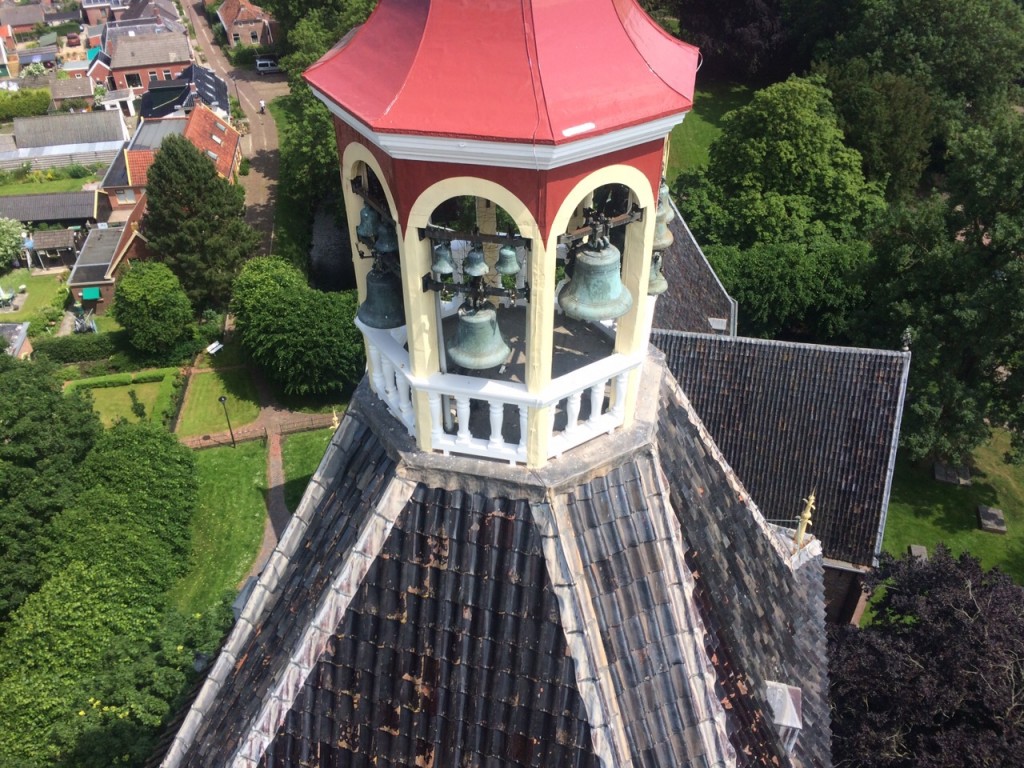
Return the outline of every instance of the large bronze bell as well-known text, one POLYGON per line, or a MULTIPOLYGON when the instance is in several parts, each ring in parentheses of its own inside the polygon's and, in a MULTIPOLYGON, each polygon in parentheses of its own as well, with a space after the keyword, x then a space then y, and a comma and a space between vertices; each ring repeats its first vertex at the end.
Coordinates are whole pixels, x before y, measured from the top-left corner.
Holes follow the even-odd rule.
POLYGON ((381 220, 378 226, 374 248, 379 254, 388 254, 397 253, 399 249, 397 237, 394 224, 386 220, 381 220))
POLYGON ((449 275, 454 273, 455 267, 452 257, 452 253, 450 245, 447 241, 442 241, 433 247, 432 254, 432 262, 431 271, 436 274, 441 275, 449 275))
POLYGON ((633 299, 628 289, 622 284, 620 271, 621 265, 620 251, 604 239, 584 245, 577 255, 571 280, 559 295, 558 302, 565 314, 572 318, 590 322, 607 320, 621 317, 632 307, 633 299))
POLYGON ((515 275, 520 271, 520 267, 516 253, 516 249, 507 243, 500 248, 495 266, 495 271, 502 275, 515 275))
POLYGON ((477 243, 466 255, 463 266, 463 273, 472 277, 479 277, 485 275, 489 272, 489 268, 486 263, 483 248, 477 243))
POLYGON ((488 307, 474 309, 460 309, 455 333, 446 342, 449 356, 452 362, 463 368, 473 370, 482 370, 499 366, 508 358, 511 349, 500 333, 494 308, 488 307))
POLYGON ((377 235, 380 218, 378 212, 365 202, 360 212, 360 221, 356 229, 356 233, 359 239, 368 244, 372 244, 377 235))
POLYGON ((366 276, 366 298, 357 311, 357 316, 361 322, 370 327, 380 329, 391 329, 405 325, 405 318, 402 287, 400 278, 392 272, 378 269, 374 267, 366 276))

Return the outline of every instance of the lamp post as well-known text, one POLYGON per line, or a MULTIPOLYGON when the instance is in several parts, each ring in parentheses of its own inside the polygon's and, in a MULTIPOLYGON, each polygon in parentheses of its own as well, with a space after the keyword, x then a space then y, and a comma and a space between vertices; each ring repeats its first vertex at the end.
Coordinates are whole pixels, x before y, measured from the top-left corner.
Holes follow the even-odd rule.
POLYGON ((232 447, 236 448, 236 443, 226 405, 227 397, 223 395, 218 398, 224 410, 225 418, 227 422, 229 431, 231 438, 232 447))

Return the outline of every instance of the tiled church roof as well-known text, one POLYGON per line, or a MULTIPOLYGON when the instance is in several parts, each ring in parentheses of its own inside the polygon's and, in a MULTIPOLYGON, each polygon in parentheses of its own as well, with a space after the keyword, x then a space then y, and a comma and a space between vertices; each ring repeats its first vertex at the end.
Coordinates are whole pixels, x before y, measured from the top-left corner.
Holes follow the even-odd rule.
POLYGON ((662 271, 669 285, 667 292, 660 296, 655 305, 654 328, 699 333, 726 332, 735 333, 736 303, 728 294, 718 279, 681 215, 672 203, 675 215, 667 224, 673 236, 673 243, 663 254, 662 271), (714 327, 711 322, 727 324, 724 329, 714 327))
POLYGON ((437 765, 520 766, 828 766, 828 711, 822 674, 820 549, 816 543, 794 553, 760 516, 661 363, 651 358, 644 378, 663 398, 646 398, 636 425, 590 444, 539 470, 417 452, 406 432, 362 383, 302 503, 167 755, 165 766, 437 765), (767 679, 803 687, 804 722, 814 729, 790 757, 774 730, 763 690, 767 679))
POLYGON ((755 339, 654 331, 650 340, 666 354, 667 364, 722 451, 768 519, 795 520, 808 493, 816 490, 817 506, 812 527, 827 557, 860 565, 871 565, 879 554, 910 358, 908 353, 767 341, 755 339))

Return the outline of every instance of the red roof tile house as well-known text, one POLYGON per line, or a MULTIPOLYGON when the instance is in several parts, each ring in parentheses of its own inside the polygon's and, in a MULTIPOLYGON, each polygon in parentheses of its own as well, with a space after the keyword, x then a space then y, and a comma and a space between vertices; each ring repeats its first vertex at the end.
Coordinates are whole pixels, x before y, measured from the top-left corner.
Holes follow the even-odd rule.
POLYGON ((231 46, 245 45, 256 46, 268 46, 273 44, 278 37, 278 26, 276 20, 266 11, 247 0, 227 0, 217 9, 217 15, 226 33, 231 46))
POLYGON ((6 4, 0 6, 0 24, 9 25, 16 34, 31 32, 36 26, 44 24, 44 12, 42 4, 30 4, 22 5, 6 4))
POLYGON ((146 188, 148 170, 165 137, 171 134, 182 135, 207 155, 216 167, 219 175, 233 182, 241 157, 241 136, 236 130, 201 103, 189 115, 142 120, 134 135, 108 169, 101 185, 104 193, 108 196, 112 210, 111 221, 120 221, 134 206, 146 188))

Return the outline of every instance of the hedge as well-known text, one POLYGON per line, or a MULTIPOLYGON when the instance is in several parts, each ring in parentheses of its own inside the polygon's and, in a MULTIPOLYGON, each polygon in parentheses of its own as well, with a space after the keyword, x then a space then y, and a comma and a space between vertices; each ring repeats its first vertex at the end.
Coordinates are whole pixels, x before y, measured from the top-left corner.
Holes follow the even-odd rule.
POLYGON ((162 368, 132 373, 118 373, 72 381, 67 384, 66 391, 83 388, 87 389, 116 387, 129 385, 150 383, 162 381, 178 372, 178 368, 162 368))
POLYGON ((35 355, 62 364, 105 359, 126 347, 127 341, 123 331, 98 334, 76 334, 65 336, 41 337, 33 343, 35 355))
POLYGON ((0 91, 0 122, 8 122, 17 117, 37 116, 47 114, 51 100, 51 95, 49 89, 33 89, 35 90, 0 91))

